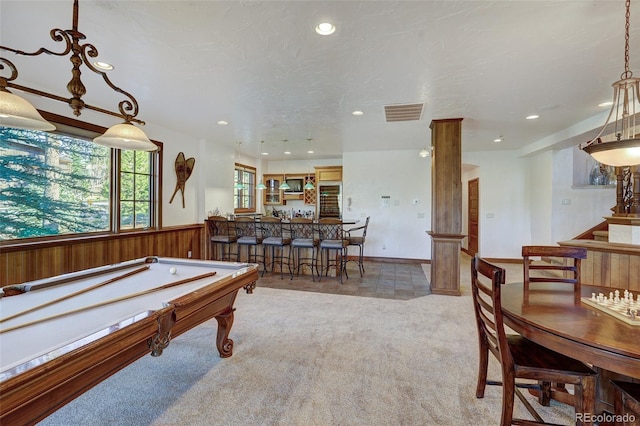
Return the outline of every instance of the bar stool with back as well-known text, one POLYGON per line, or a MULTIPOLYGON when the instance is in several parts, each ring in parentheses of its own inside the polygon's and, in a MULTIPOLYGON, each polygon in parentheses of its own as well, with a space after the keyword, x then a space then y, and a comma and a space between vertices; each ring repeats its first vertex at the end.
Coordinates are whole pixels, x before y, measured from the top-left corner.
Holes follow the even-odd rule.
MULTIPOLYGON (((253 257, 253 262, 258 263, 257 257, 262 257, 262 255, 258 255, 258 246, 262 244, 263 238, 261 231, 258 227, 258 222, 254 217, 240 216, 241 217, 236 217, 234 221, 238 247, 237 256, 239 262, 241 259, 241 250, 242 246, 247 246, 247 262, 251 262, 251 258, 253 257)), ((262 263, 264 267, 264 259, 262 259, 262 263)))
POLYGON ((345 231, 349 243, 348 246, 356 246, 359 250, 359 254, 357 260, 347 260, 347 262, 351 261, 355 261, 358 265, 361 278, 365 272, 363 259, 365 238, 366 238, 367 230, 370 218, 370 216, 366 217, 365 225, 352 228, 345 231), (351 233, 362 230, 362 235, 355 235, 351 233))
MULTIPOLYGON (((318 250, 319 240, 317 236, 313 220, 308 218, 293 218, 290 222, 292 239, 291 244, 291 251, 295 273, 299 275, 301 267, 305 265, 309 266, 313 282, 315 280, 314 269, 319 276, 318 264, 318 250), (301 257, 300 253, 300 249, 310 251, 310 256, 301 257)), ((291 279, 293 279, 293 270, 291 274, 291 279)))
MULTIPOLYGON (((483 398, 486 385, 502 385, 502 402, 501 425, 546 424, 533 407, 520 391, 520 387, 537 387, 537 384, 517 383, 517 379, 525 379, 529 381, 537 381, 543 384, 539 391, 543 394, 549 383, 568 383, 574 385, 574 405, 576 413, 595 413, 595 406, 597 373, 583 363, 539 345, 518 334, 506 334, 503 318, 501 300, 501 287, 505 281, 505 270, 489 263, 477 255, 471 260, 471 282, 473 302, 479 338, 479 366, 476 393, 476 398, 483 398), (502 382, 487 381, 487 371, 490 351, 500 363, 502 372, 502 382), (513 418, 514 396, 518 396, 535 420, 517 419, 513 418)), ((576 425, 591 424, 576 416, 576 425)))
POLYGON ((348 240, 345 238, 342 220, 333 218, 320 218, 317 223, 318 234, 320 240, 319 247, 322 269, 320 272, 320 280, 322 276, 322 270, 326 271, 324 276, 328 276, 328 272, 331 267, 335 267, 336 274, 340 279, 340 283, 343 283, 343 274, 348 277, 345 266, 347 255, 348 240), (333 251, 335 255, 333 260, 330 258, 333 251))
POLYGON ((234 256, 238 260, 237 254, 231 254, 231 246, 237 242, 237 239, 234 226, 229 221, 226 217, 220 216, 211 216, 207 219, 212 249, 212 256, 213 260, 223 260, 231 261, 231 256, 234 256), (217 246, 220 246, 222 252, 220 256, 215 256, 217 246), (227 248, 226 253, 225 252, 225 247, 227 248))
POLYGON ((275 251, 277 248, 279 253, 278 260, 280 267, 281 280, 283 277, 285 248, 289 247, 286 259, 286 263, 290 274, 292 273, 291 262, 291 230, 289 222, 284 222, 280 219, 275 217, 263 217, 260 221, 260 226, 264 239, 262 240, 264 269, 263 270, 263 276, 267 269, 266 262, 267 257, 266 254, 267 249, 271 247, 271 272, 273 272, 276 259, 275 251))

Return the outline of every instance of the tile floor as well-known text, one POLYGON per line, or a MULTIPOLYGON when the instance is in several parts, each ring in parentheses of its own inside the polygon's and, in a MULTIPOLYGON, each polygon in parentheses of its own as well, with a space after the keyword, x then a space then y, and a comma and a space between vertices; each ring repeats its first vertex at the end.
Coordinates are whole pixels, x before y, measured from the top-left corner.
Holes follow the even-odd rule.
POLYGON ((341 285, 339 277, 323 277, 320 281, 317 276, 314 283, 310 275, 296 275, 291 280, 286 267, 283 280, 278 272, 274 273, 268 272, 258 280, 257 286, 284 289, 349 295, 390 299, 406 300, 430 294, 430 285, 424 270, 420 263, 397 263, 366 261, 364 266, 365 270, 365 275, 361 278, 356 264, 350 261, 347 267, 348 278, 344 277, 341 285))

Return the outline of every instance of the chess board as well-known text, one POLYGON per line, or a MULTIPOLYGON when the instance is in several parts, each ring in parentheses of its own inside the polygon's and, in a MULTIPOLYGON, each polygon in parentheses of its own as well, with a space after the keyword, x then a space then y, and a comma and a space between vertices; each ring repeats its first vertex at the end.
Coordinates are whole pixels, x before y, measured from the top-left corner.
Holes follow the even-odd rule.
POLYGON ((621 303, 609 299, 599 302, 588 297, 584 297, 580 300, 584 303, 623 321, 632 325, 640 326, 640 302, 638 301, 632 302, 630 308, 637 311, 636 319, 632 319, 631 315, 627 314, 627 310, 628 308, 621 303))

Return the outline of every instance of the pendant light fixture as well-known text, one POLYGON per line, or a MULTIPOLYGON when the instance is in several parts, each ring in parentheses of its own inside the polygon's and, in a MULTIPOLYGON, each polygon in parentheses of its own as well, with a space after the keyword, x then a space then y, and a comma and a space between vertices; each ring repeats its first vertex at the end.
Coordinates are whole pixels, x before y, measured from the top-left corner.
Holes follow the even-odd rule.
MULTIPOLYGON (((309 148, 307 151, 307 161, 308 169, 307 182, 302 189, 307 190, 314 190, 315 188, 314 184, 313 183, 310 178, 310 169, 311 171, 310 160, 309 155, 313 153, 309 146, 309 148)), ((312 138, 308 138, 306 141, 311 142, 312 138)))
POLYGON ((600 163, 619 167, 636 165, 640 164, 640 130, 636 126, 636 115, 640 114, 640 78, 634 78, 629 66, 629 39, 630 17, 630 0, 626 0, 625 27, 624 71, 621 75, 621 79, 613 83, 614 92, 613 97, 613 104, 604 125, 596 137, 580 148, 600 163), (601 137, 609 131, 613 133, 613 141, 603 141, 601 137))
MULTIPOLYGON (((267 189, 266 185, 263 183, 263 179, 261 178, 259 183, 256 185, 256 189, 259 190, 263 190, 267 189)), ((265 141, 261 141, 261 146, 260 144, 261 149, 261 153, 264 152, 263 146, 264 142, 265 141)))
POLYGON ((81 110, 86 109, 121 118, 124 122, 112 126, 101 136, 94 139, 96 143, 114 148, 144 151, 156 151, 159 147, 151 142, 144 132, 133 124, 145 125, 144 122, 136 118, 138 111, 138 103, 131 94, 114 85, 105 72, 94 65, 99 52, 91 43, 80 43, 87 37, 78 30, 79 0, 74 0, 73 7, 72 30, 53 29, 49 32, 54 42, 64 42, 65 46, 60 53, 42 47, 35 52, 30 53, 0 45, 0 51, 32 57, 45 53, 49 55, 64 57, 70 54, 69 60, 73 64, 71 80, 65 85, 72 98, 67 98, 15 83, 18 76, 17 67, 8 59, 0 56, 0 68, 10 70, 10 77, 0 77, 0 126, 22 129, 48 131, 55 130, 55 126, 44 119, 28 101, 10 92, 9 88, 69 104, 77 117, 81 114, 81 110), (118 113, 87 104, 81 98, 86 92, 86 88, 81 80, 82 64, 95 73, 100 75, 110 88, 127 97, 118 104, 118 113))
POLYGON ((286 181, 286 157, 287 153, 286 149, 286 145, 287 139, 283 140, 283 149, 285 157, 284 156, 283 167, 283 181, 279 187, 279 190, 289 190, 290 188, 286 181))

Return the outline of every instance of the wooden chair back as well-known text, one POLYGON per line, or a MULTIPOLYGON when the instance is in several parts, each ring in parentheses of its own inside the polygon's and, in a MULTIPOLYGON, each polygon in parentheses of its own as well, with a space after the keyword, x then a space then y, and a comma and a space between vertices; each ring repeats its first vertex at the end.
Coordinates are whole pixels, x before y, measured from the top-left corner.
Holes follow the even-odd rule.
POLYGON ((545 246, 536 245, 534 246, 522 246, 523 268, 523 276, 525 291, 528 291, 530 282, 562 282, 576 285, 576 291, 579 291, 580 281, 580 274, 581 260, 587 258, 587 249, 580 247, 558 246, 545 246), (532 263, 532 257, 541 257, 543 261, 538 263, 532 263))
POLYGON ((507 344, 507 340, 502 317, 500 290, 505 281, 505 270, 484 260, 477 255, 471 259, 471 280, 472 296, 481 353, 489 351, 501 362, 505 362, 513 368, 513 364, 507 344))

